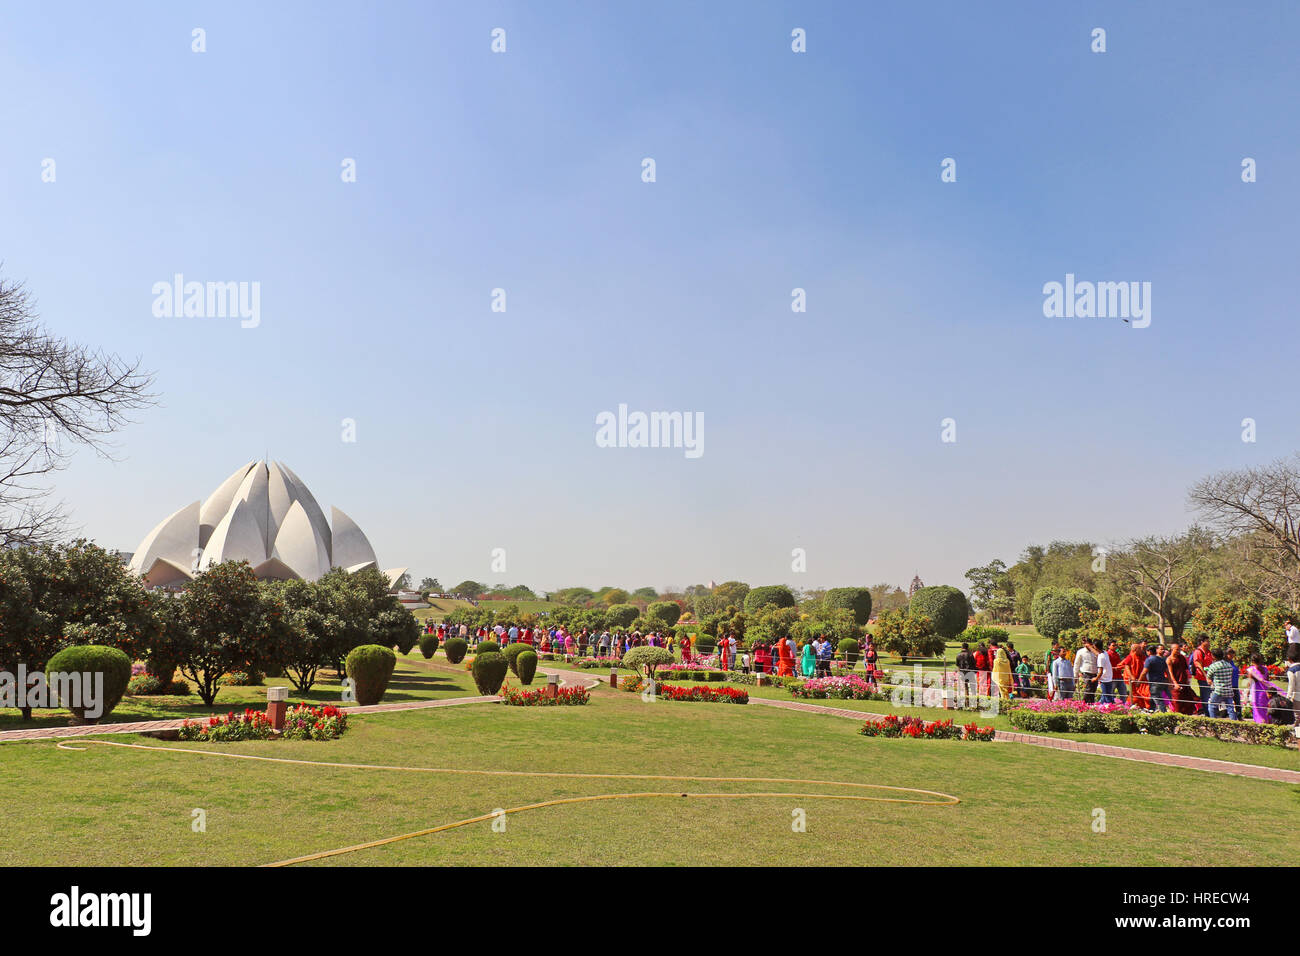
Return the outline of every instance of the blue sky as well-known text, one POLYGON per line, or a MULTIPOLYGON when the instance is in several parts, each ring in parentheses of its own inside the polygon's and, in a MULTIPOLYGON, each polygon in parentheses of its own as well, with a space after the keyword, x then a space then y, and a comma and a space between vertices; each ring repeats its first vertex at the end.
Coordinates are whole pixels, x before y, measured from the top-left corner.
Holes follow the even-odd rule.
POLYGON ((162 403, 118 435, 115 462, 82 453, 55 483, 75 522, 100 543, 129 551, 162 516, 210 492, 236 466, 270 452, 366 529, 383 563, 454 581, 665 587, 732 578, 809 587, 911 580, 964 585, 963 570, 1056 538, 1107 540, 1186 526, 1185 488, 1205 472, 1270 460, 1300 448, 1294 334, 1300 8, 1284 3, 1038 4, 544 4, 5 4, 0 39, 0 88, 8 91, 0 160, 0 253, 6 278, 25 280, 51 328, 154 368, 162 403), (1042 287, 1070 272, 1082 279, 1152 283, 1152 325, 1044 317, 1042 287), (178 272, 193 280, 261 282, 261 325, 248 330, 233 318, 155 318, 151 287, 178 272), (618 407, 703 413, 706 453, 595 446, 595 416, 618 407), (1092 28, 1107 29, 1107 53, 1090 52, 1092 28), (939 182, 944 157, 957 160, 957 183, 939 182), (807 289, 808 312, 791 312, 792 288, 807 289), (1242 158, 1258 161, 1258 182, 1241 182, 1242 158), (1241 442, 1242 418, 1258 421, 1258 442, 1241 442), (357 159, 357 183, 340 181, 343 158, 357 159), (207 53, 191 53, 192 28, 206 30, 207 53), (656 159, 657 182, 641 182, 642 157, 656 159), (807 53, 790 51, 793 28, 807 30, 807 53), (506 549, 506 573, 490 571, 491 549, 506 549), (794 547, 806 549, 807 572, 790 571, 794 547), (495 27, 506 29, 507 52, 490 52, 495 27), (356 420, 357 442, 341 442, 342 419, 356 420), (507 290, 507 312, 489 310, 496 287, 507 290), (957 442, 939 441, 946 417, 957 421, 957 442), (57 181, 41 182, 42 159, 56 160, 57 181))

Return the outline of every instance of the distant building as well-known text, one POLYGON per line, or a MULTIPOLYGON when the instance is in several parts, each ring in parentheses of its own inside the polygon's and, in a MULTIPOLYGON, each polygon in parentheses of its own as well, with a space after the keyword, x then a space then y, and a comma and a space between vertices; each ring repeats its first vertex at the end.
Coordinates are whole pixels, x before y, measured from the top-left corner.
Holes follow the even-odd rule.
POLYGON ((914 576, 908 590, 908 594, 909 600, 917 591, 925 586, 919 575, 914 575, 914 576))

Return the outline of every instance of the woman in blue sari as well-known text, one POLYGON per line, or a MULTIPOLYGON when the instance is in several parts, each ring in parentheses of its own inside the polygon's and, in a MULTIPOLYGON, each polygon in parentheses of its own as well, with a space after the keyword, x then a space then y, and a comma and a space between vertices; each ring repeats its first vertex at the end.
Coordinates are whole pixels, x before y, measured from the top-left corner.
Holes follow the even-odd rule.
POLYGON ((811 642, 807 642, 803 646, 801 661, 800 664, 803 677, 810 677, 814 676, 816 668, 816 661, 811 642))

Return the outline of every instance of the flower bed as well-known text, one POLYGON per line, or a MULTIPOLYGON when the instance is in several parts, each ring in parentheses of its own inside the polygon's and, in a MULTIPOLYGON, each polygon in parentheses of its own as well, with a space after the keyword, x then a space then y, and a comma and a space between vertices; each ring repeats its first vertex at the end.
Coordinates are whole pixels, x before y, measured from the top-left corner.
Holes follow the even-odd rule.
POLYGON ((504 703, 510 706, 550 706, 585 705, 590 701, 590 695, 586 688, 581 686, 564 686, 557 689, 555 696, 549 696, 544 688, 533 691, 522 691, 506 688, 501 695, 504 703))
POLYGON ((317 707, 305 704, 299 704, 288 709, 282 736, 286 739, 317 740, 328 740, 340 738, 347 728, 347 715, 342 709, 331 705, 317 707))
POLYGON ((807 679, 799 683, 791 683, 787 688, 793 697, 803 699, 879 700, 889 700, 889 694, 874 687, 861 677, 854 675, 846 675, 807 679))
POLYGON ((952 739, 970 741, 992 741, 995 737, 995 729, 991 727, 980 728, 973 722, 958 728, 951 719, 940 721, 925 721, 919 717, 889 714, 879 721, 866 721, 859 733, 872 737, 926 739, 952 739))
POLYGON ((271 739, 281 735, 286 739, 313 740, 327 740, 339 738, 347 730, 347 714, 333 705, 319 707, 299 703, 287 711, 284 730, 279 734, 273 729, 269 718, 264 711, 245 709, 242 713, 230 712, 225 715, 213 715, 204 723, 186 720, 179 731, 179 740, 212 742, 271 739))
POLYGON ((179 731, 179 739, 189 741, 231 741, 261 739, 270 739, 274 734, 270 720, 264 712, 251 709, 247 709, 241 713, 231 712, 223 716, 214 714, 205 724, 186 720, 179 731))
POLYGON ((660 684, 657 688, 657 697, 666 700, 747 704, 749 700, 748 692, 738 688, 697 686, 688 687, 660 684))

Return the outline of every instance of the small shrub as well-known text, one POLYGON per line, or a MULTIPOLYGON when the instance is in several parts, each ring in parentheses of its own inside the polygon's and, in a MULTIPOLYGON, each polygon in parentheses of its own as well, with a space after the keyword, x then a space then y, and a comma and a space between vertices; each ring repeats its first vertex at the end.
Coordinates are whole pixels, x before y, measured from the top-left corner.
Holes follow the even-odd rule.
POLYGON ((166 687, 158 677, 148 674, 141 674, 132 678, 128 683, 126 692, 127 696, 151 696, 164 694, 166 687))
POLYGON ((514 664, 518 676, 522 684, 531 685, 536 673, 538 665, 538 659, 536 653, 530 649, 517 654, 514 664))
POLYGON ((489 651, 485 653, 480 651, 474 659, 472 666, 472 675, 480 694, 484 696, 496 695, 499 691, 509 669, 509 664, 504 655, 497 651, 489 651))
POLYGON ((840 640, 835 650, 839 657, 851 666, 857 662, 860 651, 860 646, 858 640, 851 638, 847 638, 840 640))
POLYGON ((664 648, 648 646, 639 646, 631 649, 623 656, 623 662, 627 667, 636 670, 653 680, 656 667, 671 664, 676 660, 671 652, 664 648))
POLYGON ((447 639, 443 645, 443 652, 448 662, 452 664, 459 664, 464 658, 468 650, 468 643, 464 638, 456 637, 452 637, 447 639))
POLYGON ((103 674, 102 699, 95 702, 99 712, 92 717, 86 715, 85 708, 68 706, 78 723, 94 723, 108 716, 121 700, 131 679, 132 662, 124 652, 116 648, 94 645, 71 646, 55 654, 48 662, 45 670, 47 677, 56 674, 103 674))
POLYGON ((491 653, 500 653, 501 649, 497 642, 490 640, 485 640, 478 644, 475 651, 476 654, 491 653))
POLYGON ((372 644, 356 647, 347 655, 345 666, 347 676, 352 680, 354 693, 358 704, 363 705, 377 704, 381 701, 396 664, 396 656, 392 648, 372 644))
POLYGON ((436 633, 421 634, 418 644, 422 655, 426 659, 431 659, 438 649, 439 643, 436 633))
POLYGON ((186 680, 178 679, 170 682, 162 692, 163 694, 177 696, 189 696, 192 692, 191 686, 186 680))

